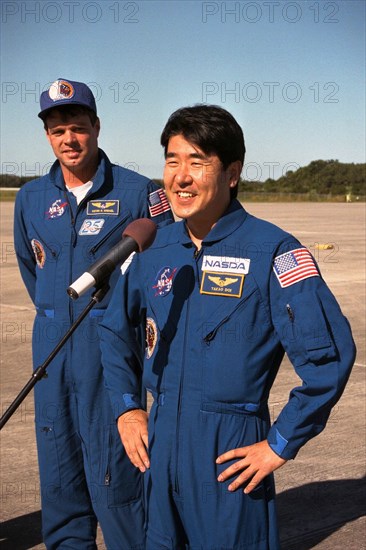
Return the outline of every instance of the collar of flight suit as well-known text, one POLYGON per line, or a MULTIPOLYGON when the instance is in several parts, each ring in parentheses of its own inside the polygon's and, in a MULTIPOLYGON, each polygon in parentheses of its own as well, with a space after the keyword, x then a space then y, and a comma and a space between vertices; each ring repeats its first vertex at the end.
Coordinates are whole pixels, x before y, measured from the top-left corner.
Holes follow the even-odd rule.
MULTIPOLYGON (((222 240, 237 230, 245 221, 248 215, 246 211, 237 199, 233 199, 228 208, 211 230, 205 237, 202 242, 202 245, 206 245, 221 241, 222 240)), ((180 242, 184 245, 192 246, 192 242, 190 238, 184 221, 183 220, 180 224, 180 242)))
MULTIPOLYGON (((99 161, 97 171, 93 179, 93 186, 91 191, 93 194, 101 188, 105 182, 111 181, 109 175, 112 169, 111 164, 106 154, 100 149, 98 149, 99 153, 99 161)), ((57 159, 52 166, 50 170, 50 177, 55 186, 65 191, 65 185, 63 176, 59 161, 57 159)))

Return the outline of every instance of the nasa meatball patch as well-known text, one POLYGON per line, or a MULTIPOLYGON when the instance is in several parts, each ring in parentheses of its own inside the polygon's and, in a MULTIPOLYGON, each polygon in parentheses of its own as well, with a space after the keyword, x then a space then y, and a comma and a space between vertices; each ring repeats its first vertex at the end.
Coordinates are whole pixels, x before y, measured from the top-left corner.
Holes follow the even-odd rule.
POLYGON ((59 200, 54 201, 51 205, 46 213, 46 218, 49 219, 53 219, 61 217, 65 212, 68 205, 67 201, 62 201, 61 199, 57 199, 59 200))
POLYGON ((155 279, 155 283, 152 288, 155 290, 155 296, 159 296, 163 297, 169 294, 172 288, 173 280, 175 274, 178 268, 172 268, 168 266, 164 266, 164 267, 160 269, 155 279))

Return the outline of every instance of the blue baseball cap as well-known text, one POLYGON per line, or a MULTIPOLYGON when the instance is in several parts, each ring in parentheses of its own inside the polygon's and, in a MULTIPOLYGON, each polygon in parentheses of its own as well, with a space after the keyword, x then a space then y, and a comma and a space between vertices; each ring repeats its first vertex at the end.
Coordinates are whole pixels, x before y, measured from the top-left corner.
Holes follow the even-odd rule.
POLYGON ((86 84, 79 82, 59 78, 59 79, 52 83, 49 89, 41 94, 40 99, 40 106, 41 110, 38 116, 43 120, 44 120, 52 108, 59 107, 66 105, 81 105, 97 113, 96 103, 92 92, 86 84))

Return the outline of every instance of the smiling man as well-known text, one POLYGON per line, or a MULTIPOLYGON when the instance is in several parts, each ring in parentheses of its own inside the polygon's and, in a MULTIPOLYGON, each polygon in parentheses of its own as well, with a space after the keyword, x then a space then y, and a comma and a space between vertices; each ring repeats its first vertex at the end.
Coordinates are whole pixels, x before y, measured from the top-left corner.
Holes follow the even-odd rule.
MULTIPOLYGON (((57 159, 48 174, 24 185, 17 195, 14 226, 16 251, 21 274, 37 312, 33 335, 33 358, 35 367, 41 365, 90 300, 91 290, 75 302, 70 302, 65 290, 96 261, 121 240, 123 229, 135 218, 150 217, 160 225, 170 223, 173 218, 163 191, 150 180, 134 172, 112 164, 104 152, 97 147, 100 126, 95 99, 89 87, 83 83, 58 78, 41 96, 39 117, 43 120, 46 136, 57 159)), ((107 549, 144 549, 144 514, 140 474, 131 465, 121 445, 108 395, 104 387, 99 346, 98 326, 109 301, 111 291, 104 298, 82 323, 48 368, 48 376, 35 385, 36 430, 42 497, 42 521, 44 542, 48 550, 63 548, 95 549, 97 519, 101 525, 107 549)), ((117 269, 109 281, 112 289, 118 277, 117 269)))
POLYGON ((301 446, 323 429, 333 407, 341 395, 353 364, 355 350, 350 328, 310 254, 293 236, 272 225, 249 214, 236 199, 245 150, 242 129, 226 110, 215 106, 199 105, 178 110, 169 119, 162 133, 161 142, 165 152, 164 185, 172 208, 182 221, 161 230, 153 246, 134 258, 125 276, 121 277, 102 323, 101 345, 106 382, 110 392, 121 438, 132 463, 145 475, 147 506, 147 550, 165 549, 176 550, 279 550, 279 541, 276 516, 273 472, 295 457, 301 446), (303 384, 292 391, 288 402, 271 427, 266 401, 286 350, 303 384), (154 399, 149 418, 139 402, 137 372, 141 371, 139 347, 133 329, 142 324, 146 326, 146 346, 142 380, 154 399))
POLYGON ((45 122, 46 136, 51 146, 56 157, 59 161, 64 174, 65 184, 70 188, 74 188, 84 184, 85 180, 90 181, 97 169, 98 165, 98 139, 100 128, 100 123, 98 118, 89 115, 85 110, 79 108, 73 109, 73 116, 70 117, 70 108, 67 114, 61 109, 54 108, 48 115, 45 122))
POLYGON ((229 205, 230 199, 230 189, 236 188, 241 173, 242 163, 239 159, 231 163, 226 170, 223 170, 222 162, 217 155, 204 153, 195 145, 186 140, 182 135, 173 135, 170 139, 166 154, 166 161, 164 175, 165 188, 174 211, 177 216, 187 220, 187 226, 191 239, 199 249, 203 238, 207 234, 229 205))

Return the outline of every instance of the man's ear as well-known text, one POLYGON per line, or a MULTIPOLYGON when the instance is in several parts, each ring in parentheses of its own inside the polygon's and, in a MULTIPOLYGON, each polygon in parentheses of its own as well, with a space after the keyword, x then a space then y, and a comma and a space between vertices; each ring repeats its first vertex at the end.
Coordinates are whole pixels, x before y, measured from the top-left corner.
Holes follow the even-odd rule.
POLYGON ((46 137, 49 143, 51 144, 50 136, 49 131, 50 130, 46 127, 45 126, 45 131, 46 137))
POLYGON ((238 184, 240 177, 242 169, 242 165, 241 161, 238 160, 233 162, 228 166, 227 170, 229 177, 229 187, 232 188, 236 186, 238 184))
POLYGON ((99 137, 99 135, 101 127, 100 120, 98 116, 95 123, 95 125, 94 125, 97 131, 97 137, 99 137))

